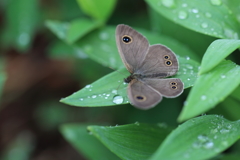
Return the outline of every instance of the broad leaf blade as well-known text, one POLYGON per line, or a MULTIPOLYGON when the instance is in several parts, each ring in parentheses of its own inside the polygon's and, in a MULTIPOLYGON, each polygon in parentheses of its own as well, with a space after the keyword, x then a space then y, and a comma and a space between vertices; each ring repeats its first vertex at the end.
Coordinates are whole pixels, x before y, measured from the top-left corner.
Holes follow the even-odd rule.
POLYGON ((88 33, 95 29, 101 25, 101 23, 94 21, 89 20, 85 18, 81 18, 70 22, 64 22, 49 20, 46 21, 46 26, 54 33, 58 36, 58 38, 64 41, 69 44, 73 44, 76 41, 81 38, 88 33))
POLYGON ((199 160, 212 158, 228 148, 235 142, 239 139, 240 135, 240 122, 238 121, 232 122, 227 120, 220 116, 214 115, 210 115, 208 116, 204 116, 196 118, 189 120, 177 128, 172 132, 170 134, 164 141, 151 159, 152 160, 166 159, 167 160, 180 160, 199 159, 199 160))
POLYGON ((2 42, 4 46, 10 47, 14 47, 21 51, 26 51, 29 47, 35 32, 38 23, 40 19, 39 14, 39 7, 38 0, 10 0, 6 2, 6 23, 1 39, 2 37, 2 42))
POLYGON ((232 13, 226 5, 220 0, 219 1, 209 0, 202 1, 196 0, 145 0, 149 5, 159 13, 171 20, 185 27, 195 31, 215 37, 222 38, 234 39, 238 39, 240 33, 238 29, 239 25, 232 13))
POLYGON ((95 136, 108 148, 114 153, 124 160, 130 160, 128 159, 135 160, 133 159, 140 160, 145 160, 151 156, 165 138, 169 133, 170 133, 171 129, 162 127, 157 125, 143 124, 139 123, 135 123, 135 124, 111 127, 95 126, 89 126, 88 129, 91 133, 95 136))
POLYGON ((240 40, 233 40, 225 39, 221 39, 213 42, 208 48, 206 52, 203 57, 201 66, 200 71, 199 73, 201 74, 205 73, 209 71, 213 68, 217 66, 220 62, 235 50, 240 47, 240 40))
POLYGON ((116 2, 116 0, 106 0, 102 1, 96 0, 77 0, 78 3, 85 14, 86 14, 97 20, 106 21, 111 14, 115 6, 116 2))
POLYGON ((104 160, 109 159, 109 160, 113 159, 115 160, 120 159, 112 153, 102 144, 94 137, 87 132, 87 125, 81 124, 66 124, 61 126, 60 130, 65 139, 76 148, 76 150, 83 154, 87 159, 92 160, 104 160))
MULTIPOLYGON (((61 99, 61 102, 71 105, 76 106, 90 106, 94 107, 101 106, 110 106, 118 104, 124 104, 129 103, 129 102, 126 89, 128 84, 124 83, 123 84, 123 79, 127 77, 130 73, 124 68, 123 68, 108 75, 87 86, 79 91, 65 98, 61 99)), ((184 84, 184 88, 187 88, 193 86, 197 78, 198 68, 199 64, 191 60, 179 57, 180 69, 177 75, 173 76, 175 78, 180 78, 183 82, 184 84)))
POLYGON ((179 121, 182 121, 198 115, 203 113, 212 108, 217 104, 222 101, 225 98, 239 85, 240 81, 240 67, 230 61, 223 61, 223 62, 209 72, 204 74, 200 75, 189 94, 184 107, 179 117, 179 121))

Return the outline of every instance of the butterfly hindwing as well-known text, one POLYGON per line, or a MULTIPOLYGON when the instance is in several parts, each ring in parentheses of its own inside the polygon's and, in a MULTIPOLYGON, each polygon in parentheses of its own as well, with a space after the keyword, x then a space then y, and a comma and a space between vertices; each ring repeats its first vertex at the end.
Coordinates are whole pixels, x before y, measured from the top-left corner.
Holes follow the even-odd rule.
POLYGON ((145 79, 144 81, 146 85, 150 86, 159 92, 162 96, 170 98, 173 98, 178 96, 183 92, 184 86, 183 82, 180 79, 176 78, 169 78, 167 79, 145 79))
POLYGON ((135 79, 131 81, 128 87, 128 96, 131 103, 133 105, 138 108, 143 109, 149 109, 153 107, 159 103, 162 99, 162 97, 160 93, 148 85, 142 82, 135 79))
POLYGON ((178 70, 178 61, 175 54, 168 48, 162 45, 158 44, 150 46, 146 57, 141 65, 136 72, 143 75, 148 76, 157 77, 161 78, 171 76, 176 74, 178 70))

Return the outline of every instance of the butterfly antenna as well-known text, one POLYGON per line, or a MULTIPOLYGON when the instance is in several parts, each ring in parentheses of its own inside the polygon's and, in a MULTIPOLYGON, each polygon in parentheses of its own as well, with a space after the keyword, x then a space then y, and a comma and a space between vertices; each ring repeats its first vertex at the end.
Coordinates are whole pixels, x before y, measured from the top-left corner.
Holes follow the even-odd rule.
MULTIPOLYGON (((122 75, 123 75, 127 77, 127 75, 123 73, 118 70, 111 68, 113 67, 108 66, 109 68, 121 74, 122 75)), ((123 84, 121 83, 120 83, 117 88, 116 91, 117 89, 117 91, 116 95, 118 93, 119 87, 123 84)), ((123 81, 123 80, 122 79, 122 81, 123 81)))

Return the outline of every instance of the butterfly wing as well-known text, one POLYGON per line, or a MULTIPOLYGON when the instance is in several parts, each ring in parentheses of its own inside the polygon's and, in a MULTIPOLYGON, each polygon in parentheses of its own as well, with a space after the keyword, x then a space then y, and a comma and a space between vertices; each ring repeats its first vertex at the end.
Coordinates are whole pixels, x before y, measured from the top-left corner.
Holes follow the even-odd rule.
POLYGON ((149 78, 157 77, 161 78, 174 75, 177 73, 179 67, 178 62, 178 61, 175 54, 168 48, 165 46, 158 44, 156 45, 154 45, 150 46, 146 57, 139 68, 138 69, 135 73, 143 75, 149 78))
POLYGON ((142 82, 135 79, 131 81, 128 87, 128 96, 131 103, 131 104, 137 108, 146 110, 151 108, 158 104, 162 99, 162 97, 160 93, 156 90, 151 87, 145 83, 142 82))
POLYGON ((134 73, 137 68, 141 65, 147 54, 149 46, 149 43, 147 39, 142 35, 130 27, 126 25, 121 24, 117 26, 116 31, 116 41, 119 53, 124 64, 130 73, 134 73))
POLYGON ((146 84, 146 85, 150 86, 156 90, 163 96, 169 98, 173 98, 178 96, 183 92, 184 86, 183 82, 180 79, 176 78, 170 78, 166 79, 144 79, 144 81, 146 84))

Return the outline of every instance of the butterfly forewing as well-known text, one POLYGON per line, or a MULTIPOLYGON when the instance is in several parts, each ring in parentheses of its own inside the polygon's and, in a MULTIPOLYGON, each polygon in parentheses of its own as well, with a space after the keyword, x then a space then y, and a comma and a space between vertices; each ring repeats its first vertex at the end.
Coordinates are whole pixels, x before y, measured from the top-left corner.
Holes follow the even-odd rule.
POLYGON ((141 65, 147 54, 149 46, 149 43, 147 39, 139 33, 130 27, 126 25, 120 24, 122 25, 118 25, 116 31, 116 39, 118 50, 120 54, 122 60, 124 64, 129 71, 131 73, 132 73, 141 65))

